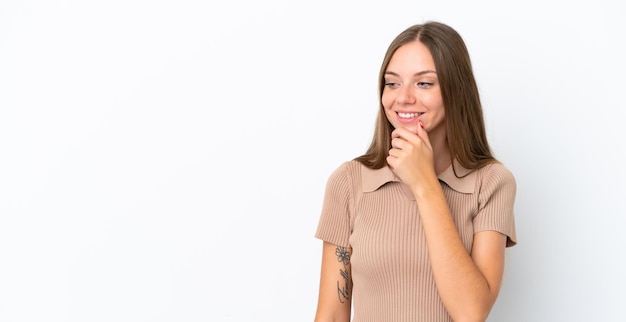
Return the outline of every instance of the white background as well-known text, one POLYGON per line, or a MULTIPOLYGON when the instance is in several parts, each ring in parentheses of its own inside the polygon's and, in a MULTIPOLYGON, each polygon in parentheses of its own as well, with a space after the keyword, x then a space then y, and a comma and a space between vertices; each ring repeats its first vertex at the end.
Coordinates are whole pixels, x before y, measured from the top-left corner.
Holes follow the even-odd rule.
POLYGON ((494 2, 466 1, 239 1, 14 1, 0 1, 0 322, 35 321, 312 321, 315 310, 322 243, 314 237, 327 176, 342 162, 363 153, 370 141, 377 107, 376 76, 388 43, 407 26, 433 19, 452 25, 466 39, 483 99, 489 139, 496 154, 516 175, 518 186, 516 213, 519 244, 508 250, 504 285, 489 321, 626 321, 626 272, 624 140, 626 70, 624 42, 626 8, 619 0, 494 2))

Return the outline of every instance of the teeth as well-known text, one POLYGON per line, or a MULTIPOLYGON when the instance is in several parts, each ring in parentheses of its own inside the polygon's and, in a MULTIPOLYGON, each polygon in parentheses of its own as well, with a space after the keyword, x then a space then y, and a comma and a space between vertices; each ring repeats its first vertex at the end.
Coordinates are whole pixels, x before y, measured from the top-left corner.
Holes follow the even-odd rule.
POLYGON ((398 115, 402 118, 414 118, 424 113, 405 113, 399 112, 398 115))

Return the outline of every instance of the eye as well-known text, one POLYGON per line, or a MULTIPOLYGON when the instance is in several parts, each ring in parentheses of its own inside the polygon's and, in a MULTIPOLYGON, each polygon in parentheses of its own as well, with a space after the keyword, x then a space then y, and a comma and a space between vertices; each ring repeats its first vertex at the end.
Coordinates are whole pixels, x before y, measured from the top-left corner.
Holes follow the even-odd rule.
POLYGON ((394 88, 395 88, 399 87, 399 83, 391 82, 385 82, 385 87, 394 88))
POLYGON ((433 84, 434 83, 424 82, 417 82, 416 85, 420 88, 430 88, 433 84))

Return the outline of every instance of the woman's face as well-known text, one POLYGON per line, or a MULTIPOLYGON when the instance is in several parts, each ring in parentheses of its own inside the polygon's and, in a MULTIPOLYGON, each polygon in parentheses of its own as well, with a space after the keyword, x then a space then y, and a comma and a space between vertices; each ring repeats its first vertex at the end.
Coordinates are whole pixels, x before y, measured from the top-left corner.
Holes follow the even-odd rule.
POLYGON ((385 84, 382 95, 382 102, 387 118, 395 128, 404 127, 417 134, 420 119, 429 134, 440 133, 445 133, 445 111, 433 58, 427 47, 417 40, 399 47, 393 55, 385 72, 384 79, 385 84))

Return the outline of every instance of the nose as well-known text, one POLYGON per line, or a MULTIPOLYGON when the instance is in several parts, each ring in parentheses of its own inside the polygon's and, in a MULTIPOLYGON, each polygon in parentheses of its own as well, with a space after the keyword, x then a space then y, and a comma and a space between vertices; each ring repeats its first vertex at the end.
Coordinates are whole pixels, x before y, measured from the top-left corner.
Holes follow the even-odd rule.
POLYGON ((403 104, 413 104, 416 102, 416 98, 414 90, 411 86, 407 86, 405 85, 400 88, 397 99, 398 103, 403 104))

